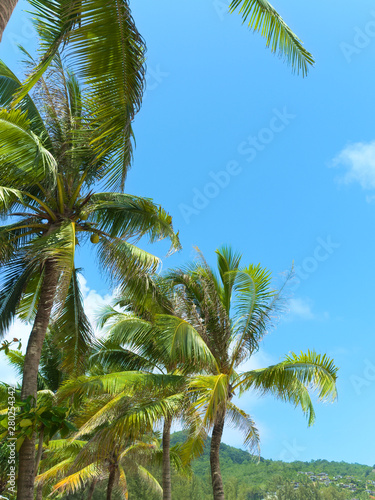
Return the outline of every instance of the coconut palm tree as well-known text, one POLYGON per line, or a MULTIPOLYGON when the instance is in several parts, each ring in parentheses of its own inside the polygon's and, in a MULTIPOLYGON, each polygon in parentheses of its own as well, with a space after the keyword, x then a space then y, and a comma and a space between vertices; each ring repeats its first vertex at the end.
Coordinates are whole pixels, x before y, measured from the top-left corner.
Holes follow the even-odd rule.
MULTIPOLYGON (((93 192, 98 183, 121 181, 123 171, 113 159, 113 150, 98 154, 91 141, 100 139, 99 128, 92 124, 91 116, 96 113, 97 103, 88 88, 83 91, 75 75, 64 68, 58 53, 51 66, 52 70, 41 82, 33 99, 27 94, 16 108, 9 105, 16 91, 20 88, 20 82, 6 65, 0 65, 0 214, 10 218, 8 225, 0 226, 0 262, 3 267, 3 280, 0 292, 0 330, 3 335, 19 310, 33 321, 24 364, 22 391, 21 398, 36 397, 38 370, 44 338, 52 316, 61 319, 65 333, 80 321, 85 321, 81 308, 79 286, 76 277, 74 259, 76 246, 88 240, 96 245, 100 266, 115 282, 156 267, 159 260, 133 244, 145 235, 150 242, 169 237, 173 250, 179 247, 178 237, 173 230, 171 217, 151 200, 121 193, 107 192, 93 192)), ((34 438, 24 440, 19 456, 19 476, 18 499, 31 500, 33 495, 34 469, 34 438)))
POLYGON ((298 354, 290 353, 281 363, 262 369, 241 372, 241 364, 249 359, 259 348, 260 343, 274 319, 282 304, 282 290, 271 289, 271 273, 259 265, 240 268, 241 256, 225 246, 217 250, 217 271, 211 268, 199 253, 199 260, 184 268, 169 272, 167 278, 172 286, 178 289, 184 297, 184 316, 200 335, 207 345, 215 359, 215 364, 211 372, 197 376, 190 381, 189 388, 196 409, 200 412, 203 424, 212 430, 210 457, 212 486, 215 500, 224 500, 224 492, 219 460, 219 449, 225 422, 229 421, 244 431, 244 444, 259 446, 259 436, 253 420, 248 414, 234 404, 233 398, 236 393, 240 395, 251 389, 261 394, 270 394, 301 408, 308 418, 309 426, 314 422, 315 415, 308 389, 316 389, 319 400, 336 398, 336 385, 337 369, 331 359, 312 352, 298 354))
MULTIPOLYGON (((180 375, 166 375, 134 372, 119 372, 79 377, 65 382, 58 392, 58 401, 73 397, 74 404, 83 409, 74 421, 79 429, 73 439, 90 438, 81 454, 82 460, 76 459, 74 465, 82 476, 77 484, 77 476, 73 475, 74 481, 65 473, 66 479, 59 482, 55 489, 70 487, 77 488, 83 484, 83 479, 87 480, 86 471, 90 478, 95 478, 95 464, 102 463, 109 464, 107 498, 109 499, 115 482, 122 473, 121 462, 125 455, 122 450, 123 446, 127 447, 153 432, 154 426, 163 419, 170 420, 180 408, 184 397, 182 389, 185 385, 185 379, 180 375)), ((169 456, 177 470, 182 467, 178 454, 172 451, 169 456)), ((164 454, 163 450, 156 450, 151 454, 159 463, 164 454)), ((120 485, 126 492, 126 479, 120 485)))
MULTIPOLYGON (((101 361, 111 372, 127 370, 138 370, 152 372, 157 371, 164 374, 177 374, 186 375, 199 372, 199 369, 214 361, 210 351, 199 335, 181 316, 180 297, 161 276, 149 276, 146 286, 141 289, 138 284, 135 288, 129 280, 120 298, 116 300, 114 305, 104 307, 101 312, 99 326, 105 326, 106 335, 99 344, 99 349, 92 359, 101 361)), ((182 399, 175 415, 164 417, 162 442, 163 454, 163 500, 171 500, 170 434, 173 417, 183 420, 186 426, 197 425, 187 400, 182 399)))

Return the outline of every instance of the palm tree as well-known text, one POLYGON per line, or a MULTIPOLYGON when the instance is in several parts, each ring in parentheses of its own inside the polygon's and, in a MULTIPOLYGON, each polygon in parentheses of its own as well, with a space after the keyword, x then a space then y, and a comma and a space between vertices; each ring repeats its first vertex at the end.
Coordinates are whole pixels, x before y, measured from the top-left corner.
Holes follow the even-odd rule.
MULTIPOLYGON (((130 279, 122 295, 115 303, 113 307, 107 306, 102 310, 99 322, 100 327, 106 326, 106 335, 100 344, 98 352, 93 356, 94 360, 98 359, 112 372, 127 370, 139 370, 151 373, 156 370, 164 374, 177 374, 186 375, 197 372, 200 368, 214 361, 210 351, 195 330, 180 316, 180 297, 161 276, 148 277, 147 285, 143 288, 132 286, 130 279), (118 311, 120 305, 123 311, 118 311)), ((174 415, 164 418, 162 442, 163 454, 163 500, 171 500, 170 434, 173 417, 183 419, 186 426, 197 425, 186 400, 182 399, 181 406, 174 415)))
MULTIPOLYGON (((96 113, 97 103, 88 88, 82 91, 79 82, 72 72, 65 70, 58 54, 54 60, 51 73, 39 84, 34 102, 29 95, 25 96, 16 108, 8 106, 21 84, 8 67, 1 63, 0 112, 0 214, 12 218, 8 224, 0 227, 0 262, 3 266, 3 281, 0 292, 0 332, 5 333, 19 309, 34 321, 26 351, 21 398, 36 397, 39 362, 44 339, 51 317, 60 317, 66 334, 71 326, 76 331, 77 320, 85 322, 74 262, 76 246, 88 240, 97 245, 100 267, 109 273, 114 281, 123 280, 130 274, 135 275, 158 265, 158 259, 133 244, 145 235, 150 242, 169 237, 173 250, 179 247, 178 237, 173 230, 171 217, 151 200, 121 193, 107 192, 93 193, 94 186, 106 181, 112 185, 123 178, 123 165, 119 166, 113 158, 114 150, 100 153, 90 144, 93 139, 100 141, 100 128, 92 123, 91 116, 96 113)), ((18 499, 31 500, 33 493, 34 471, 34 438, 24 440, 19 456, 19 476, 18 499)))
POLYGON ((215 359, 214 369, 191 380, 189 389, 196 408, 201 414, 203 424, 212 430, 210 457, 212 486, 215 500, 224 500, 224 492, 219 460, 219 449, 225 422, 229 420, 244 432, 244 444, 259 446, 259 436, 252 418, 231 400, 237 391, 240 395, 246 391, 253 390, 261 394, 272 394, 301 408, 308 418, 309 426, 314 422, 315 415, 308 389, 316 389, 319 400, 336 398, 337 369, 331 359, 312 352, 288 355, 282 362, 266 368, 241 372, 241 363, 248 360, 258 349, 261 341, 271 324, 282 303, 282 289, 278 291, 271 289, 271 274, 259 265, 240 268, 241 256, 229 248, 223 247, 216 251, 218 272, 214 271, 206 262, 201 254, 198 261, 184 268, 169 272, 167 280, 185 296, 184 305, 185 317, 202 337, 215 359))

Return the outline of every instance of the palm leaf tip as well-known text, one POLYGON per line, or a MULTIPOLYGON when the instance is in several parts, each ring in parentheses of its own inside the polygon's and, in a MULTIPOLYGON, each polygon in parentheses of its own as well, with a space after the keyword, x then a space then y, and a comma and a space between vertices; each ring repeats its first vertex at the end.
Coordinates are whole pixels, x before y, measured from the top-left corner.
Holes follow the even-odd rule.
POLYGON ((297 36, 289 27, 270 3, 266 0, 232 0, 229 9, 231 13, 238 9, 244 23, 247 22, 249 27, 266 39, 266 46, 271 48, 272 52, 276 53, 285 58, 292 67, 292 69, 303 76, 307 75, 309 67, 314 65, 314 58, 311 53, 304 48, 302 42, 297 36))

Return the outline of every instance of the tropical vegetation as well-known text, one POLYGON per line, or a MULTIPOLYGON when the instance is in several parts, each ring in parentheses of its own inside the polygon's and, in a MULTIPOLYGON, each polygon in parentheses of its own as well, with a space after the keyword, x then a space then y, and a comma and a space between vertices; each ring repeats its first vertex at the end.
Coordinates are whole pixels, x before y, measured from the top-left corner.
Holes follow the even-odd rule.
MULTIPOLYGON (((2 444, 14 439, 17 452, 17 500, 74 498, 78 494, 91 498, 136 498, 182 498, 177 485, 190 490, 185 498, 204 498, 205 491, 216 500, 235 497, 224 483, 220 455, 224 425, 228 422, 244 433, 244 445, 252 452, 251 461, 259 457, 260 439, 254 419, 237 404, 237 398, 251 390, 261 396, 270 394, 301 409, 311 426, 315 419, 311 393, 320 401, 336 400, 337 368, 332 359, 312 351, 288 354, 280 363, 259 370, 245 368, 284 309, 288 277, 279 289, 273 286, 271 273, 260 265, 242 265, 242 256, 226 246, 216 250, 216 267, 210 266, 200 252, 193 263, 158 274, 160 259, 138 246, 140 240, 152 243, 167 238, 172 252, 180 249, 179 237, 173 228, 171 216, 151 199, 124 193, 126 176, 132 161, 134 138, 132 123, 141 105, 145 79, 145 42, 137 29, 127 1, 28 0, 34 11, 34 23, 39 41, 37 60, 21 47, 26 69, 22 82, 7 65, 0 61, 0 214, 6 222, 0 228, 0 331, 4 336, 16 317, 30 325, 31 330, 25 354, 12 348, 13 341, 4 341, 2 349, 23 380, 14 390, 17 411, 17 436, 11 439, 6 406, 7 384, 1 383, 0 419, 2 444), (98 312, 99 337, 86 316, 75 255, 84 244, 92 246, 101 269, 118 298, 98 312), (198 493, 199 480, 193 462, 209 450, 211 484, 198 493), (184 439, 174 443, 170 432, 176 422, 184 428, 184 439)), ((265 44, 288 61, 294 70, 305 75, 315 60, 267 0, 232 0, 229 10, 240 14, 244 23, 267 39, 265 44)), ((16 2, 5 0, 0 7, 0 38, 16 2)), ((0 460, 7 471, 6 448, 1 445, 0 460)), ((290 495, 290 482, 276 490, 290 495)), ((1 475, 0 488, 4 491, 6 482, 1 475)))

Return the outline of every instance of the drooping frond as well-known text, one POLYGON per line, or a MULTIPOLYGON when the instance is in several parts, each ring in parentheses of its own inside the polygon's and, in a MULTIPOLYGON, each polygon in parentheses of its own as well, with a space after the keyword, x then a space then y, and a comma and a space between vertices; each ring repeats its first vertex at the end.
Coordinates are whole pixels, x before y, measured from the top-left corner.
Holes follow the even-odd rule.
POLYGON ((42 54, 41 62, 27 80, 19 98, 27 93, 41 76, 53 59, 60 47, 65 47, 78 78, 83 81, 89 95, 91 110, 91 126, 95 133, 92 143, 96 151, 97 157, 105 156, 110 158, 107 171, 109 183, 113 188, 123 186, 132 155, 132 136, 131 123, 140 106, 143 92, 145 72, 144 64, 145 44, 134 23, 127 0, 90 0, 83 2, 79 0, 72 1, 62 0, 30 0, 36 15, 36 26, 42 45, 42 54))
POLYGON ((337 396, 336 382, 338 369, 334 364, 333 360, 324 355, 317 354, 314 352, 309 351, 298 355, 294 353, 287 356, 283 362, 263 369, 254 370, 241 374, 233 389, 239 387, 242 392, 251 389, 255 390, 262 394, 270 393, 284 401, 290 402, 296 406, 300 406, 307 417, 310 426, 314 421, 315 415, 308 389, 316 392, 318 399, 322 401, 333 401, 337 396))
POLYGON ((0 112, 0 162, 1 172, 0 177, 1 181, 0 184, 12 187, 12 181, 17 185, 33 184, 41 180, 50 178, 52 183, 56 175, 56 160, 46 148, 40 138, 31 129, 31 122, 26 113, 19 109, 14 109, 8 110, 2 109, 0 112), (4 183, 8 180, 9 184, 4 183))
POLYGON ((138 465, 137 469, 139 475, 145 483, 149 485, 155 493, 157 493, 162 499, 163 491, 163 490, 160 484, 157 480, 146 468, 139 464, 138 465))
POLYGON ((113 237, 138 239, 144 236, 148 238, 151 243, 167 238, 171 240, 171 250, 177 250, 181 247, 177 234, 173 232, 172 218, 166 211, 149 199, 139 197, 127 194, 113 193, 97 193, 92 196, 86 209, 90 216, 89 220, 95 224, 97 229, 113 237))
POLYGON ((251 416, 235 405, 231 402, 228 402, 227 407, 227 422, 233 425, 234 429, 238 429, 242 432, 244 439, 244 444, 250 451, 260 453, 260 439, 258 430, 251 416))
POLYGON ((77 272, 76 268, 71 275, 71 279, 66 298, 61 311, 58 316, 54 321, 51 327, 54 332, 55 344, 62 350, 64 354, 61 367, 65 372, 76 376, 84 373, 91 344, 93 335, 90 323, 85 313, 83 303, 83 298, 79 286, 77 272))
POLYGON ((67 492, 74 493, 82 488, 88 481, 102 476, 102 469, 98 467, 96 463, 92 463, 87 466, 74 473, 73 473, 62 479, 56 484, 54 485, 53 490, 55 492, 67 492))
POLYGON ((166 375, 129 371, 127 372, 119 372, 96 376, 82 376, 75 379, 64 382, 58 392, 59 400, 63 400, 73 395, 80 396, 91 396, 105 393, 114 394, 118 394, 126 389, 130 395, 132 391, 140 389, 147 390, 160 390, 170 387, 172 391, 176 392, 183 389, 185 382, 185 378, 179 375, 166 375))
POLYGON ((271 48, 272 52, 277 53, 286 59, 294 71, 301 72, 304 77, 307 74, 309 67, 314 64, 314 58, 303 46, 301 41, 289 27, 270 3, 266 0, 232 0, 229 7, 230 13, 238 9, 240 15, 242 16, 243 22, 256 32, 260 32, 261 36, 266 39, 266 46, 271 48))
POLYGON ((10 264, 3 268, 3 285, 0 292, 0 334, 1 336, 5 335, 12 322, 15 317, 18 308, 23 295, 24 290, 36 267, 27 263, 24 259, 20 257, 12 260, 10 264))

